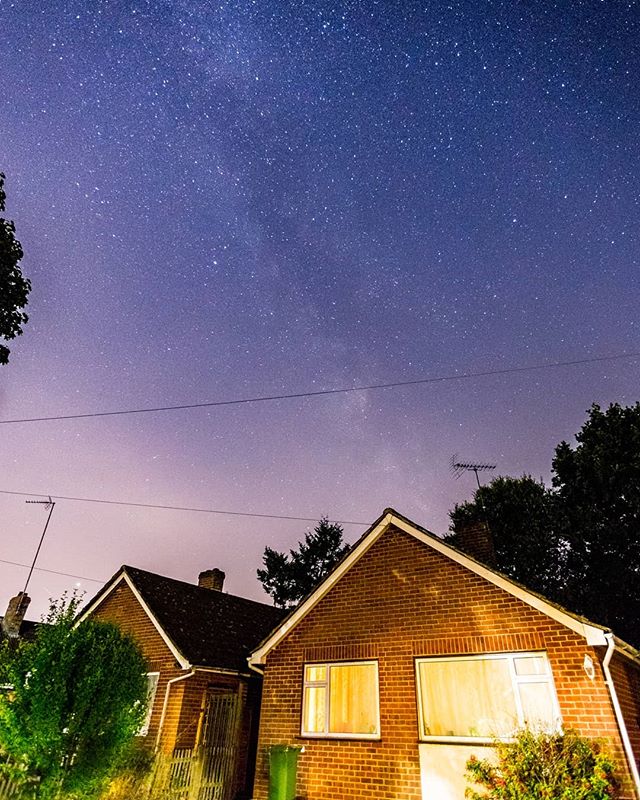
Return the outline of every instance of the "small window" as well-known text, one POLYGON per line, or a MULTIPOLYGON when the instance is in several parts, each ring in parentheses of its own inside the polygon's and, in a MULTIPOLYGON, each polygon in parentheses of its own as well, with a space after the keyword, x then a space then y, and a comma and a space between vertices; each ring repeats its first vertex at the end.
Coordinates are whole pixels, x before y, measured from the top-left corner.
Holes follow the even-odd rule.
POLYGON ((139 736, 144 736, 148 735, 151 719, 159 678, 159 673, 157 672, 147 673, 147 709, 144 721, 138 733, 139 736))
POLYGON ((341 662, 343 663, 305 665, 302 722, 302 735, 315 737, 380 738, 378 679, 378 662, 341 662))
POLYGON ((526 725, 538 730, 553 731, 558 729, 560 717, 549 663, 545 653, 527 653, 422 659, 418 659, 416 665, 421 740, 491 741, 495 738, 509 738, 517 729, 526 725))

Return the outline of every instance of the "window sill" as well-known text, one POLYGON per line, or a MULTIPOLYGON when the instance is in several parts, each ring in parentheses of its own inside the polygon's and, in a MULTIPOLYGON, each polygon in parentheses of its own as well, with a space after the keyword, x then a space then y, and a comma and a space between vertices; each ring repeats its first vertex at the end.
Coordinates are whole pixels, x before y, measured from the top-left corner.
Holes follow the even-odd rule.
POLYGON ((314 741, 318 740, 323 741, 355 741, 370 742, 381 741, 381 735, 379 734, 366 735, 362 734, 330 734, 326 733, 318 734, 302 733, 296 736, 296 739, 301 740, 307 740, 314 741))
POLYGON ((508 743, 516 740, 512 737, 475 737, 453 736, 432 736, 430 737, 423 737, 417 741, 421 744, 456 744, 467 745, 492 746, 498 743, 508 743))

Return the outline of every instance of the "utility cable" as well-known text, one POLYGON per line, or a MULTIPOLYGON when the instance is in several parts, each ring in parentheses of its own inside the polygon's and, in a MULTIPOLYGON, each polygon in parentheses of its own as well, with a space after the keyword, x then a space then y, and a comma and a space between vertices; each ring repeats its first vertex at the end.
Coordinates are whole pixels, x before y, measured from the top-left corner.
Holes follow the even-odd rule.
MULTIPOLYGON (((234 511, 197 507, 189 507, 159 504, 155 504, 73 496, 68 496, 46 493, 12 491, 8 490, 0 490, 0 494, 28 497, 40 496, 60 500, 95 503, 111 505, 190 512, 269 519, 308 522, 318 523, 319 517, 305 517, 234 511)), ((339 520, 330 521, 343 525, 369 526, 370 522, 339 520)))
POLYGON ((93 412, 0 420, 1 425, 70 420, 195 409, 259 403, 282 400, 299 399, 350 393, 355 392, 395 388, 463 380, 484 377, 496 376, 562 367, 574 366, 619 360, 640 358, 640 352, 632 352, 612 355, 531 365, 431 377, 409 380, 304 392, 290 393, 184 404, 93 412))
MULTIPOLYGON (((61 576, 74 578, 88 581, 96 583, 105 583, 105 580, 101 580, 84 576, 73 574, 40 567, 34 567, 34 571, 44 572, 61 576)), ((29 569, 31 565, 18 562, 0 559, 0 563, 14 566, 23 567, 29 569)))

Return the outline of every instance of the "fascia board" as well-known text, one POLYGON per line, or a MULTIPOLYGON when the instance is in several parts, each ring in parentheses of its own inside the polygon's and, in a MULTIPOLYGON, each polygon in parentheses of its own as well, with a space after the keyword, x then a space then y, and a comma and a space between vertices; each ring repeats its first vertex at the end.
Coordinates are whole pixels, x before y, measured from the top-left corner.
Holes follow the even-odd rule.
POLYGON ((195 665, 191 668, 196 672, 203 672, 228 676, 249 678, 254 677, 251 673, 242 671, 223 668, 200 666, 195 665))
POLYGON ((403 520, 395 517, 391 520, 396 527, 415 537, 420 541, 503 590, 585 638, 589 645, 606 645, 605 631, 597 627, 584 622, 554 606, 538 596, 529 592, 511 581, 447 545, 439 540, 424 534, 403 520))
POLYGON ((251 666, 257 666, 263 663, 266 656, 315 606, 330 590, 335 584, 350 568, 377 540, 392 519, 392 515, 387 513, 360 543, 314 592, 298 608, 260 647, 249 656, 248 661, 251 666))
POLYGON ((251 666, 263 665, 267 654, 301 621, 347 571, 375 543, 387 526, 391 524, 409 534, 438 552, 568 628, 584 638, 589 645, 594 646, 607 645, 605 630, 581 620, 565 612, 471 558, 452 548, 440 540, 424 533, 403 519, 389 511, 332 574, 318 588, 272 635, 262 646, 252 653, 248 660, 251 666))
POLYGON ((614 640, 616 647, 616 651, 614 651, 632 662, 637 666, 640 666, 640 653, 633 647, 623 640, 614 635, 614 640))
POLYGON ((184 670, 191 669, 192 665, 183 655, 166 633, 137 589, 127 573, 123 571, 118 579, 117 577, 111 586, 105 593, 101 595, 86 609, 82 613, 78 620, 79 623, 88 616, 124 581, 130 589, 146 614, 177 661, 184 670))

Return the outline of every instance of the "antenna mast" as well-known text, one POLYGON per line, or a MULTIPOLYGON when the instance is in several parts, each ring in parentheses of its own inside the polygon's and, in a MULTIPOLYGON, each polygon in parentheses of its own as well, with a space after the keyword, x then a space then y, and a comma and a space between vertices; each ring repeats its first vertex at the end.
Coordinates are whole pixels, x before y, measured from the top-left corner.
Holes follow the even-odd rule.
POLYGON ((30 569, 27 578, 23 591, 23 595, 26 595, 27 588, 33 572, 48 527, 53 511, 55 504, 50 495, 47 500, 39 500, 41 501, 30 500, 24 501, 28 504, 39 504, 45 506, 49 511, 45 525, 30 569))
POLYGON ((457 454, 453 454, 451 458, 450 467, 455 478, 457 479, 461 476, 463 472, 474 472, 478 488, 481 489, 481 484, 479 478, 479 472, 495 470, 497 465, 484 462, 468 462, 458 461, 457 454))
MULTIPOLYGON (((491 471, 495 469, 497 465, 484 462, 478 462, 458 461, 457 454, 453 454, 451 458, 450 467, 452 472, 457 480, 464 472, 474 472, 479 491, 482 487, 479 478, 479 472, 486 471, 491 471)), ((486 511, 482 497, 482 493, 478 492, 478 499, 480 503, 487 528, 488 526, 486 511)))

